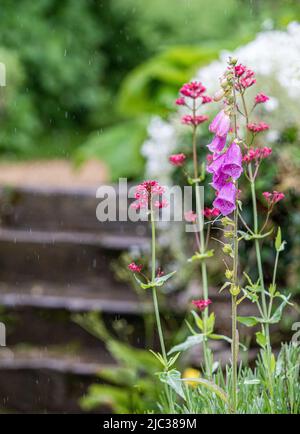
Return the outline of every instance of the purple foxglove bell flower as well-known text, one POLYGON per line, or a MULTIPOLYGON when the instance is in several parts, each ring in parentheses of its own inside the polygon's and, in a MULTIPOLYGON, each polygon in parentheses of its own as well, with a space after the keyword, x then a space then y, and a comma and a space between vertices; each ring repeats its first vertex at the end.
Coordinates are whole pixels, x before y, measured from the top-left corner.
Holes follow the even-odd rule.
POLYGON ((222 187, 213 203, 213 206, 218 209, 219 209, 222 215, 226 216, 230 214, 235 210, 236 206, 236 198, 237 190, 234 184, 230 182, 228 182, 222 187))
POLYGON ((225 154, 225 157, 222 166, 220 170, 225 174, 231 177, 235 180, 239 178, 243 170, 242 165, 242 155, 240 147, 234 141, 227 150, 225 154))
POLYGON ((208 149, 212 152, 220 152, 223 150, 226 143, 226 140, 227 136, 221 136, 215 135, 211 143, 207 145, 208 149))
POLYGON ((211 123, 209 127, 210 132, 214 133, 218 136, 222 137, 226 136, 229 131, 230 127, 230 117, 223 111, 225 110, 221 110, 216 116, 211 123))
POLYGON ((207 172, 210 173, 216 173, 221 170, 222 167, 224 163, 226 155, 226 153, 222 153, 224 154, 217 155, 216 158, 213 159, 212 163, 208 166, 207 167, 207 172))
POLYGON ((213 174, 212 184, 211 182, 211 184, 214 189, 219 191, 221 188, 225 186, 229 177, 226 173, 225 175, 221 170, 213 174))

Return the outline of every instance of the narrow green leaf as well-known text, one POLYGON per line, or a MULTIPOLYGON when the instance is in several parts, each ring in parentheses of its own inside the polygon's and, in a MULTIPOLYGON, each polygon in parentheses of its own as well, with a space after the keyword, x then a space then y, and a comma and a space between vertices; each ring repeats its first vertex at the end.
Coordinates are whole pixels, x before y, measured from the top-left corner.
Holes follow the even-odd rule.
POLYGON ((282 243, 281 229, 282 228, 278 227, 277 233, 275 241, 275 247, 278 252, 280 248, 282 243))
POLYGON ((225 391, 214 383, 208 380, 200 378, 183 378, 182 381, 187 382, 191 382, 191 381, 199 384, 199 386, 202 386, 214 393, 220 398, 227 404, 228 404, 228 397, 225 391))
POLYGON ((197 335, 190 336, 182 343, 175 346, 168 352, 168 355, 172 354, 176 352, 181 352, 185 351, 190 348, 196 345, 201 343, 203 340, 203 334, 195 334, 197 335))

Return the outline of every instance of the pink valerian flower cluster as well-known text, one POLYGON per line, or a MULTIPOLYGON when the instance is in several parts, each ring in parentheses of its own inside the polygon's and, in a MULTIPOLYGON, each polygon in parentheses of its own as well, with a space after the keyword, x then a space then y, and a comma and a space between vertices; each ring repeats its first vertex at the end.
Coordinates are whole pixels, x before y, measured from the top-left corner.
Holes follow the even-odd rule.
POLYGON ((213 302, 209 299, 205 300, 206 299, 202 299, 198 300, 192 300, 192 304, 197 307, 200 311, 203 311, 213 302))
POLYGON ((237 87, 239 90, 243 91, 247 88, 251 87, 252 85, 256 83, 256 79, 254 78, 255 74, 252 70, 241 64, 239 64, 234 67, 235 76, 236 76, 238 80, 237 87))
POLYGON ((191 210, 186 212, 185 211, 184 217, 187 222, 191 223, 195 223, 197 219, 197 214, 195 213, 191 210))
POLYGON ((267 102, 270 98, 266 95, 263 93, 258 93, 255 97, 255 104, 258 104, 267 102))
POLYGON ((203 213, 204 217, 210 220, 211 219, 220 215, 220 210, 219 210, 215 208, 210 208, 206 207, 205 209, 204 207, 203 213))
MULTIPOLYGON (((147 180, 140 184, 136 187, 135 196, 136 200, 131 206, 137 209, 149 208, 152 199, 157 196, 162 196, 164 192, 164 188, 156 181, 152 180, 147 180)), ((157 208, 161 208, 167 206, 167 202, 163 199, 161 200, 156 200, 153 205, 157 208)))
POLYGON ((247 126, 248 130, 252 132, 254 134, 256 134, 260 132, 265 131, 269 129, 269 125, 264 122, 261 122, 257 123, 249 123, 247 126))
POLYGON ((199 98, 206 90, 205 86, 203 86, 201 82, 193 81, 195 82, 186 83, 181 87, 180 92, 183 95, 190 98, 195 99, 199 98))
POLYGON ((285 197, 284 193, 275 191, 271 192, 264 192, 263 195, 267 202, 269 207, 273 206, 275 204, 280 201, 284 199, 285 197))
POLYGON ((186 159, 186 155, 182 153, 178 154, 174 154, 169 157, 169 160, 172 165, 177 166, 182 166, 184 163, 186 159))
POLYGON ((272 149, 266 146, 262 148, 250 148, 243 158, 243 162, 244 162, 247 164, 253 161, 259 162, 263 159, 267 158, 268 157, 272 154, 272 149))
POLYGON ((133 262, 128 265, 128 269, 134 273, 141 273, 143 267, 141 266, 143 265, 139 265, 134 262, 133 262))
POLYGON ((188 125, 192 125, 197 126, 208 120, 208 116, 204 115, 194 115, 196 116, 188 115, 184 115, 181 120, 182 124, 188 125))
POLYGON ((201 82, 193 81, 185 84, 181 87, 180 92, 181 96, 176 100, 176 105, 185 106, 192 110, 188 103, 188 99, 192 100, 192 103, 194 111, 192 115, 184 115, 181 120, 183 124, 193 126, 197 126, 208 120, 208 116, 194 114, 199 107, 199 102, 200 100, 200 105, 209 103, 214 100, 209 96, 204 94, 206 90, 205 86, 201 82), (196 100, 198 105, 196 108, 196 100))

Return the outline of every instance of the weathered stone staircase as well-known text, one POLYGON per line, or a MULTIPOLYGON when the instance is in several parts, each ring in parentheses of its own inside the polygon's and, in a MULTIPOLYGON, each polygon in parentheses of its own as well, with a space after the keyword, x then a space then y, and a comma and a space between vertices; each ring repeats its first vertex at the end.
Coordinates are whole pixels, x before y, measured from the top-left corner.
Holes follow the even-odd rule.
POLYGON ((72 313, 96 310, 114 318, 118 315, 126 316, 129 321, 138 321, 142 308, 134 292, 115 279, 110 264, 123 251, 133 246, 142 247, 146 241, 146 225, 126 223, 99 223, 95 213, 98 202, 93 188, 80 191, 64 191, 60 189, 2 188, 1 193, 0 265, 0 306, 4 307, 4 315, 7 328, 7 347, 0 347, 0 410, 5 411, 70 412, 79 410, 78 399, 95 378, 96 373, 105 365, 113 363, 103 344, 83 330, 71 320, 72 313))
MULTIPOLYGON (((143 248, 148 242, 146 224, 126 222, 100 223, 96 218, 96 207, 99 202, 95 194, 95 189, 67 190, 48 188, 1 188, 0 195, 1 225, 0 230, 0 305, 5 309, 1 314, 7 327, 7 347, 0 347, 0 411, 34 412, 77 412, 81 410, 78 401, 90 384, 98 380, 96 375, 103 367, 114 363, 103 343, 89 334, 71 319, 73 312, 101 311, 109 325, 117 316, 124 318, 138 330, 142 330, 141 317, 142 310, 151 308, 151 304, 143 306, 132 289, 114 277, 111 264, 123 251, 134 247, 143 248)), ((230 302, 225 292, 220 294, 215 291, 212 295, 218 331, 226 334, 230 334, 230 302)), ((215 345, 220 361, 228 362, 230 355, 228 343, 220 342, 215 345)), ((188 298, 183 292, 173 298, 174 305, 183 311, 188 304, 188 298)), ((137 336, 134 345, 143 346, 143 339, 137 336)), ((196 364, 201 360, 198 351, 195 355, 196 364)))

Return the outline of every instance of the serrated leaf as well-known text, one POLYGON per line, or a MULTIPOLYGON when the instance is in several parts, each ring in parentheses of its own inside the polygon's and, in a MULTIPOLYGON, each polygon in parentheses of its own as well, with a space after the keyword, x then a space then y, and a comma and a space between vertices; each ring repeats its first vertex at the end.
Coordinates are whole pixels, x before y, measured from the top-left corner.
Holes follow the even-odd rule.
POLYGON ((169 385, 179 396, 185 400, 186 399, 184 393, 182 385, 181 376, 180 372, 174 369, 167 372, 162 372, 158 374, 160 381, 169 385))
POLYGON ((195 334, 197 335, 190 336, 182 343, 174 346, 168 353, 168 355, 172 354, 176 352, 181 352, 185 351, 190 348, 196 345, 201 343, 203 340, 204 335, 202 334, 195 334))

